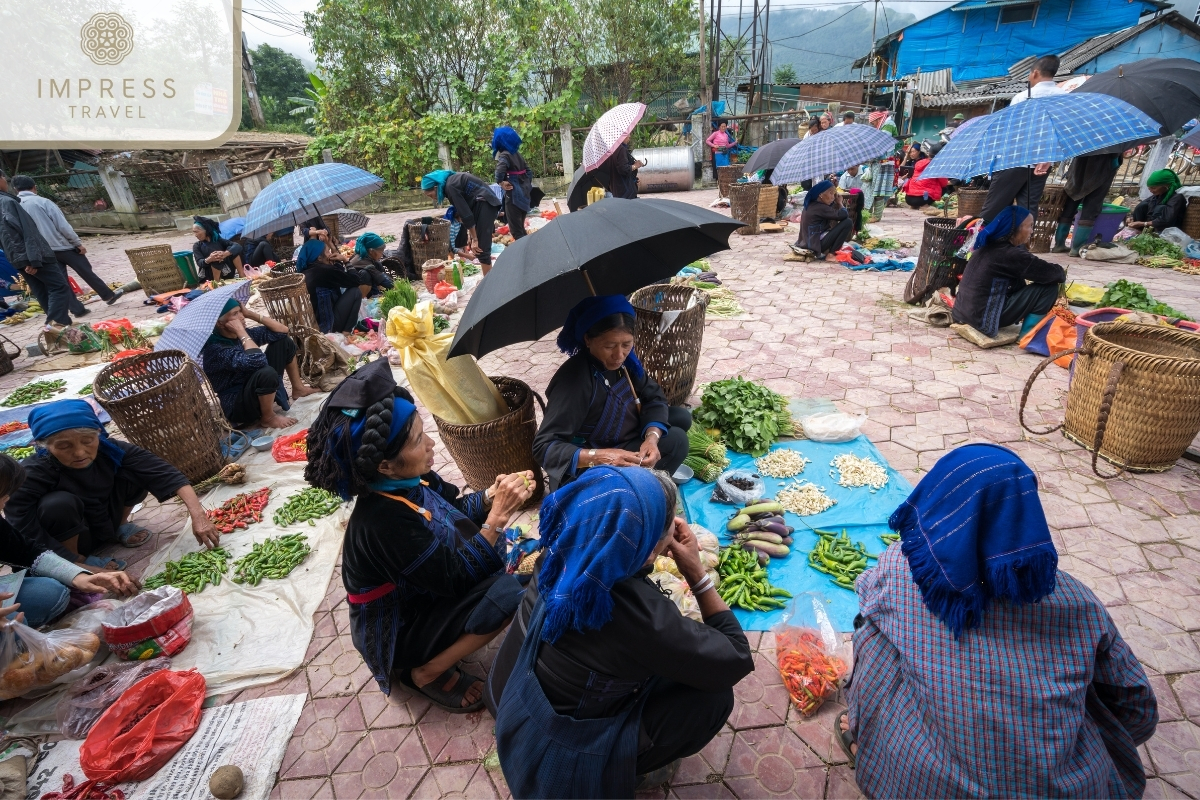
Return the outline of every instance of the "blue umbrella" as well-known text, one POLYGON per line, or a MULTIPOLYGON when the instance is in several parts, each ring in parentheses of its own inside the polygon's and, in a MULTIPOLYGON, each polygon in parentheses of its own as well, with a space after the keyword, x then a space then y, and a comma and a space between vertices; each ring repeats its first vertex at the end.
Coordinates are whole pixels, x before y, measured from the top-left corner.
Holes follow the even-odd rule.
POLYGON ((1159 135, 1159 124, 1134 106, 1111 96, 1099 94, 1070 94, 1032 99, 990 115, 954 136, 925 169, 922 178, 942 177, 965 180, 1011 168, 1056 162, 1112 146, 1159 135))
POLYGON ((356 167, 339 163, 324 163, 299 169, 268 185, 255 198, 246 217, 245 237, 257 237, 345 207, 349 204, 382 188, 383 179, 356 167))
POLYGON ((246 279, 235 283, 227 284, 203 294, 183 307, 163 332, 155 346, 155 351, 172 350, 181 350, 194 360, 199 361, 201 350, 214 330, 216 323, 227 300, 232 297, 244 304, 249 298, 251 282, 246 279))
POLYGON ((788 151, 779 161, 771 177, 771 182, 777 185, 797 183, 844 170, 890 154, 894 151, 897 143, 892 135, 868 125, 854 124, 833 127, 802 140, 788 151))
POLYGON ((218 224, 221 237, 227 239, 231 239, 235 236, 241 234, 245 227, 245 217, 230 218, 218 224))

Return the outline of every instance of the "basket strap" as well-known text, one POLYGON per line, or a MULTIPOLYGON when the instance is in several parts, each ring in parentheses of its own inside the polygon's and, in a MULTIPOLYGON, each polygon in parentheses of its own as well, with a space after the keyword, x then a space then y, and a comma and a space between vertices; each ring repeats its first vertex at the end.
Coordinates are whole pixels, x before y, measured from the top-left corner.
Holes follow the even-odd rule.
POLYGON ((1117 385, 1125 367, 1125 361, 1116 361, 1112 367, 1103 394, 1098 414, 1096 432, 1093 449, 1092 464, 1093 471, 1097 476, 1105 479, 1118 477, 1124 472, 1124 468, 1118 467, 1117 472, 1111 475, 1106 475, 1100 472, 1098 468, 1099 453, 1105 436, 1106 429, 1115 395, 1117 385))
POLYGON ((6 337, 0 334, 0 346, 3 346, 4 351, 8 353, 8 347, 10 346, 16 351, 9 354, 10 359, 14 359, 20 357, 24 351, 18 346, 6 337))
POLYGON ((1019 412, 1019 422, 1024 429, 1036 435, 1047 435, 1062 428, 1065 423, 1061 423, 1045 431, 1035 431, 1024 422, 1024 412, 1029 394, 1036 379, 1041 372, 1053 362, 1066 355, 1079 354, 1089 355, 1088 351, 1084 348, 1074 348, 1068 351, 1051 355, 1038 364, 1027 380, 1021 396, 1019 412))
POLYGON ((531 388, 530 390, 534 398, 536 399, 542 410, 543 416, 546 411, 546 402, 537 391, 531 388))

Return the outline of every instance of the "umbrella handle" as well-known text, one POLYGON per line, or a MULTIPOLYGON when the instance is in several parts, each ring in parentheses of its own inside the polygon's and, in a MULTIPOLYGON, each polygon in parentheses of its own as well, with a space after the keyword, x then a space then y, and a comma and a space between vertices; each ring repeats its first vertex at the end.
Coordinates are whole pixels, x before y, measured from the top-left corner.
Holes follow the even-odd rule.
POLYGON ((582 274, 590 292, 592 296, 597 296, 597 293, 595 289, 591 279, 586 270, 580 270, 581 274, 582 274))

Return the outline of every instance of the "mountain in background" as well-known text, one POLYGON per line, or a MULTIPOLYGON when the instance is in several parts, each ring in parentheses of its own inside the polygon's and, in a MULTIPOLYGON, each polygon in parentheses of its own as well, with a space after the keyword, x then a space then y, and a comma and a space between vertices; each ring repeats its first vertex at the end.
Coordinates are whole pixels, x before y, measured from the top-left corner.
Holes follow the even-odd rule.
MULTIPOLYGON (((858 78, 860 72, 850 67, 854 60, 871 52, 873 8, 865 4, 848 11, 836 7, 832 9, 798 8, 773 9, 770 16, 769 45, 771 56, 770 70, 788 64, 792 65, 799 80, 828 82, 858 78)), ((875 26, 876 39, 916 21, 916 15, 890 10, 880 3, 875 26)), ((735 12, 731 17, 726 11, 721 22, 722 31, 731 41, 738 38, 738 20, 735 12)), ((748 41, 750 37, 748 30, 751 15, 747 12, 742 19, 743 37, 748 41)), ((762 21, 760 17, 760 37, 762 21)))

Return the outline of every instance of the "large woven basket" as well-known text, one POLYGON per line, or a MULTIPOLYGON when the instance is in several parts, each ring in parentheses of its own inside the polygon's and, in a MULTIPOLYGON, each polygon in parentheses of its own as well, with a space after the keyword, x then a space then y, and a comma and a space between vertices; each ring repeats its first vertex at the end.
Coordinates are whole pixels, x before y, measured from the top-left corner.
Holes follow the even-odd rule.
POLYGON ((731 216, 736 220, 746 223, 743 227, 737 229, 737 233, 743 235, 755 235, 759 233, 759 206, 760 184, 756 183, 734 183, 729 188, 729 195, 731 207, 731 216))
POLYGON ((178 469, 194 484, 215 475, 224 465, 220 441, 227 428, 218 400, 200 367, 182 351, 166 350, 128 357, 110 363, 99 372, 93 381, 93 393, 97 401, 110 415, 120 430, 130 442, 154 453, 178 469))
MULTIPOLYGON (((407 223, 409 239, 414 265, 422 265, 431 260, 445 260, 450 252, 450 221, 443 219, 434 219, 428 225, 425 234, 426 241, 422 241, 421 228, 423 224, 420 220, 407 223)), ((490 247, 490 242, 480 242, 480 247, 490 247)))
POLYGON ((731 185, 743 174, 743 165, 729 165, 729 166, 716 167, 719 197, 728 197, 731 185))
MULTIPOLYGON (((536 479, 536 489, 527 506, 537 502, 544 495, 545 483, 543 474, 533 455, 533 441, 538 426, 532 400, 536 395, 526 383, 512 378, 490 377, 509 407, 509 412, 496 419, 482 423, 463 425, 453 424, 434 416, 442 441, 459 468, 467 485, 479 492, 491 486, 498 475, 531 470, 536 479)), ((539 403, 545 408, 539 396, 539 403)))
POLYGON ((259 283, 257 288, 270 317, 289 326, 293 330, 303 327, 313 329, 319 329, 303 274, 291 274, 278 277, 273 277, 259 283))
POLYGON ((1200 334, 1166 326, 1110 322, 1097 324, 1087 331, 1082 347, 1052 356, 1040 363, 1027 380, 1021 400, 1021 424, 1033 433, 1046 434, 1062 428, 1065 436, 1093 453, 1093 471, 1102 477, 1116 477, 1099 472, 1097 460, 1101 458, 1123 470, 1135 472, 1159 472, 1171 469, 1200 431, 1200 334), (1026 401, 1035 378, 1056 358, 1069 353, 1077 353, 1067 398, 1064 423, 1045 431, 1033 431, 1022 418, 1026 401))
POLYGON ((775 219, 779 196, 779 187, 769 184, 761 184, 758 202, 758 215, 760 219, 775 219))
POLYGON ((277 262, 270 270, 271 277, 281 277, 287 275, 296 275, 295 261, 290 259, 285 259, 277 262))
POLYGON ((10 374, 14 368, 14 360, 24 354, 23 350, 12 342, 6 337, 0 335, 0 376, 10 374), (8 352, 11 347, 13 352, 8 352))
POLYGON ((1194 239, 1200 239, 1200 199, 1193 199, 1189 198, 1183 227, 1184 232, 1194 239))
POLYGON ((1030 252, 1037 253, 1048 253, 1051 248, 1058 219, 1062 212, 1065 204, 1066 198, 1063 186, 1046 186, 1040 200, 1034 226, 1034 230, 1029 245, 1030 252))
POLYGON ((276 236, 272 235, 267 237, 270 244, 276 255, 279 261, 292 259, 296 248, 295 241, 294 228, 285 234, 276 236))
POLYGON ((693 389, 701 350, 708 297, 706 293, 692 287, 673 285, 651 285, 635 292, 629 299, 636 310, 635 350, 648 374, 660 384, 671 407, 685 404, 693 389), (660 332, 664 312, 681 311, 665 330, 660 332))
POLYGON ((970 189, 962 188, 957 190, 958 217, 967 216, 977 217, 981 215, 988 193, 987 189, 970 189))
POLYGON ((174 258, 171 246, 166 244, 160 244, 125 250, 138 281, 148 297, 185 288, 187 283, 174 258))
POLYGON ((339 214, 330 214, 322 217, 321 218, 329 232, 329 237, 328 241, 336 248, 340 248, 342 242, 339 227, 339 214))
POLYGON ((967 241, 969 230, 958 228, 955 219, 932 217, 925 220, 922 242, 917 264, 906 285, 903 296, 905 302, 915 305, 922 304, 938 289, 948 285, 952 274, 962 261, 953 254, 967 241))

